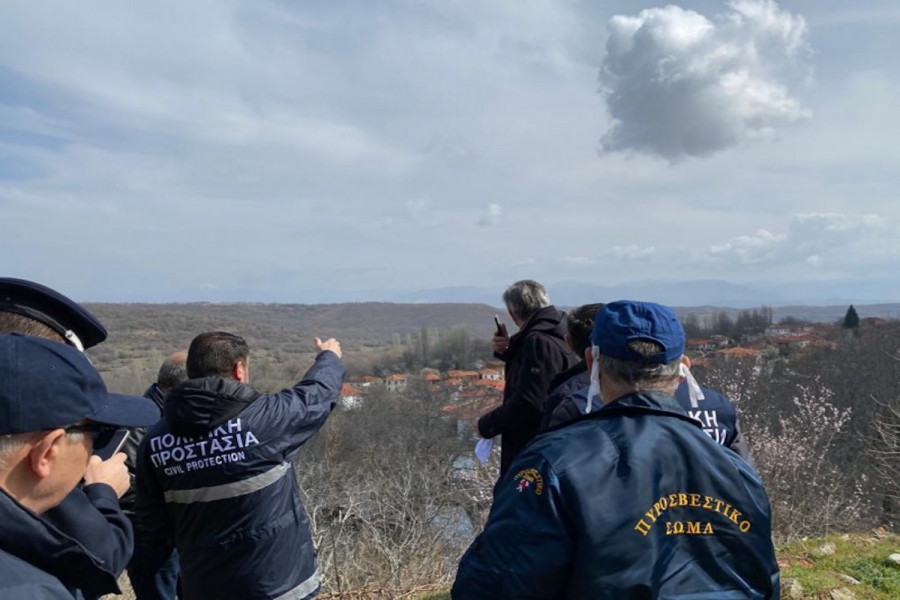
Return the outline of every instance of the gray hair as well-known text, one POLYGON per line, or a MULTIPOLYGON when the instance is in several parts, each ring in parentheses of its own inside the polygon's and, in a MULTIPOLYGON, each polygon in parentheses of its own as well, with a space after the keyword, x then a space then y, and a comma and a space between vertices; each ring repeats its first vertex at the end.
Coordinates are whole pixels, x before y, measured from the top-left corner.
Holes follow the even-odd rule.
MULTIPOLYGON (((624 361, 601 354, 598 361, 600 372, 618 384, 632 389, 636 391, 658 391, 672 394, 679 381, 680 375, 680 358, 670 362, 660 364, 637 361, 624 361)), ((653 356, 662 352, 663 348, 655 342, 648 340, 632 340, 627 343, 629 349, 643 356, 653 356)))
POLYGON ((160 367, 157 376, 157 384, 161 390, 167 391, 175 387, 187 379, 186 356, 184 353, 176 353, 167 358, 160 367))
POLYGON ((503 294, 503 300, 510 314, 524 321, 528 319, 535 313, 551 304, 549 296, 544 286, 533 280, 520 280, 510 285, 503 294))
POLYGON ((31 433, 20 433, 16 434, 0 435, 0 468, 5 467, 5 463, 9 457, 17 451, 27 440, 31 433))

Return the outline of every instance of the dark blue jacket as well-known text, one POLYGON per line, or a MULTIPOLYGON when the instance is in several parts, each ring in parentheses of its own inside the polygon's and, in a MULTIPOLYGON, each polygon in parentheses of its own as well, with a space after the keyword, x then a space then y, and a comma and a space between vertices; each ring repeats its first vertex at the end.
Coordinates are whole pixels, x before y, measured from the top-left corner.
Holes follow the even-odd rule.
MULTIPOLYGON (((96 597, 110 588, 117 590, 115 576, 106 572, 103 565, 77 541, 21 505, 4 491, 0 489, 0 598, 11 600, 77 599, 81 590, 90 596, 96 597), (98 577, 98 572, 106 575, 98 577)), ((102 485, 111 497, 110 501, 116 502, 115 494, 109 486, 102 485)))
POLYGON ((743 459, 715 444, 684 412, 673 398, 656 392, 627 395, 590 414, 538 436, 520 455, 494 489, 494 502, 485 528, 461 560, 451 598, 458 600, 545 599, 590 600, 757 600, 779 598, 779 572, 771 539, 769 502, 759 476, 743 459))
POLYGON ((165 419, 149 431, 138 452, 136 514, 139 542, 154 546, 154 553, 164 553, 174 542, 180 557, 184 599, 247 600, 281 598, 299 599, 313 597, 321 584, 309 527, 292 464, 301 447, 324 423, 337 402, 345 371, 340 359, 330 351, 320 353, 302 381, 277 394, 260 394, 247 384, 218 377, 189 380, 173 389, 166 398, 165 419))
POLYGON ((586 369, 585 361, 581 361, 558 375, 550 384, 550 391, 544 403, 541 424, 541 431, 550 427, 553 420, 553 413, 564 400, 590 385, 590 374, 586 369))
POLYGON ((702 429, 717 443, 732 449, 746 460, 752 461, 749 447, 740 429, 736 408, 728 398, 718 392, 701 386, 704 399, 698 399, 695 407, 691 401, 687 382, 683 381, 676 390, 675 397, 687 414, 701 424, 702 429))

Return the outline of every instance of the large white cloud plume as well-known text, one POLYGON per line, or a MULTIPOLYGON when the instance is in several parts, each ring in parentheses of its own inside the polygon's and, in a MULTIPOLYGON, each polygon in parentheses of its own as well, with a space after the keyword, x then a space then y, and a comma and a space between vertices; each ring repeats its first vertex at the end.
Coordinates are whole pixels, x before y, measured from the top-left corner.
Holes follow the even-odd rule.
POLYGON ((707 155, 750 139, 772 137, 780 127, 808 118, 809 113, 791 94, 789 86, 807 80, 808 72, 805 63, 809 53, 806 20, 781 9, 773 0, 730 0, 729 11, 711 18, 673 5, 643 10, 636 16, 615 16, 610 20, 607 53, 600 71, 601 89, 614 122, 601 141, 603 151, 631 151, 659 155, 673 161, 689 156, 707 155))

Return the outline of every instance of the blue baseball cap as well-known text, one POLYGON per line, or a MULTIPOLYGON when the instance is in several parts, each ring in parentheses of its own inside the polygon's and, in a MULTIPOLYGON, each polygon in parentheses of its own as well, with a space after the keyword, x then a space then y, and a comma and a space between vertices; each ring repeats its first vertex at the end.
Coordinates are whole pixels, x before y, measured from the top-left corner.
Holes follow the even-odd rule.
POLYGON ((40 321, 60 334, 72 345, 81 350, 97 345, 107 338, 108 332, 97 318, 77 303, 57 291, 37 283, 21 279, 2 277, 0 281, 0 312, 13 312, 40 321))
POLYGON ((599 349, 600 354, 619 360, 657 364, 669 363, 681 357, 684 351, 685 335, 681 324, 674 312, 668 307, 653 303, 625 300, 609 303, 597 312, 591 336, 591 343, 599 349), (664 348, 662 352, 654 356, 646 357, 628 349, 627 345, 630 340, 649 340, 657 343, 664 348))
POLYGON ((0 436, 59 428, 85 421, 118 427, 146 427, 154 424, 160 419, 160 411, 154 402, 145 398, 109 393, 99 374, 84 354, 66 344, 20 334, 0 335, 0 436))

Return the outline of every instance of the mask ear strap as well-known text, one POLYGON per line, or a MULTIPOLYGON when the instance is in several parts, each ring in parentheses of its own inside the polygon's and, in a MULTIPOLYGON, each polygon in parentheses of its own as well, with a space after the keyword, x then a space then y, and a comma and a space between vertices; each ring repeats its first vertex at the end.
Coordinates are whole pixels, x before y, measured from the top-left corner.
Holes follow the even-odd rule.
POLYGON ((585 407, 584 414, 590 413, 592 408, 593 399, 595 396, 600 397, 599 376, 599 357, 600 355, 598 346, 591 346, 592 366, 590 376, 590 386, 588 391, 588 395, 585 407))
POLYGON ((66 330, 63 335, 68 343, 79 351, 83 353, 84 351, 84 347, 81 341, 75 333, 71 330, 66 330))
POLYGON ((688 367, 683 363, 680 364, 680 374, 685 380, 688 390, 691 407, 697 408, 699 401, 704 399, 705 397, 701 388, 688 367))

